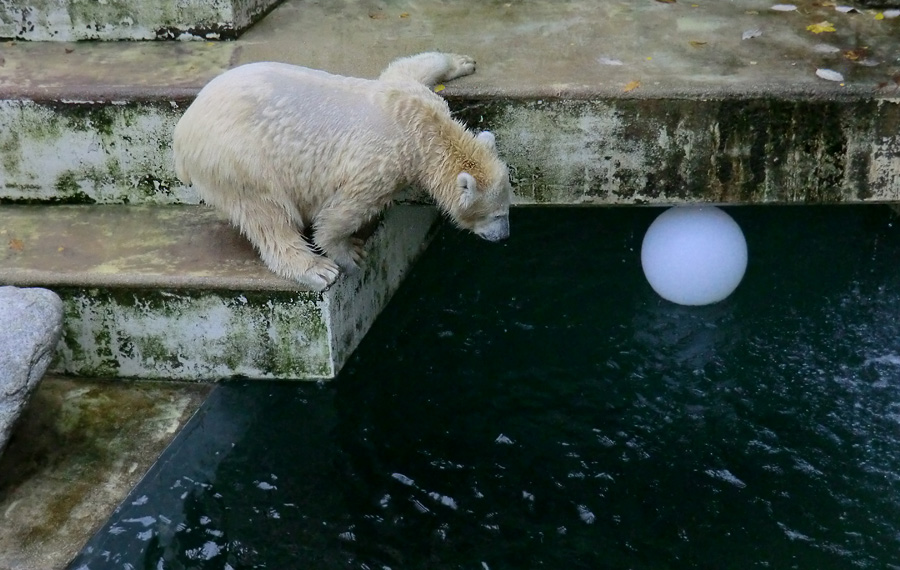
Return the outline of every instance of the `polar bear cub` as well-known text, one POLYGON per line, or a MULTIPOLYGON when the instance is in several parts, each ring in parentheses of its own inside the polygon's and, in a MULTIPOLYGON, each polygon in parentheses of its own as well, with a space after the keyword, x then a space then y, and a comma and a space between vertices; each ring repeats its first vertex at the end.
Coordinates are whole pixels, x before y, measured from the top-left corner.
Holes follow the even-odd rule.
POLYGON ((363 242, 353 235, 378 215, 405 185, 422 187, 457 225, 493 242, 508 238, 511 191, 507 166, 498 158, 493 135, 486 131, 475 135, 451 117, 447 103, 432 91, 433 85, 475 72, 474 59, 454 54, 430 52, 396 60, 375 80, 352 78, 281 63, 252 63, 227 71, 206 85, 179 121, 174 132, 175 169, 184 184, 194 184, 203 200, 225 212, 257 249, 271 271, 320 291, 330 285, 342 270, 354 269, 363 259, 363 242))

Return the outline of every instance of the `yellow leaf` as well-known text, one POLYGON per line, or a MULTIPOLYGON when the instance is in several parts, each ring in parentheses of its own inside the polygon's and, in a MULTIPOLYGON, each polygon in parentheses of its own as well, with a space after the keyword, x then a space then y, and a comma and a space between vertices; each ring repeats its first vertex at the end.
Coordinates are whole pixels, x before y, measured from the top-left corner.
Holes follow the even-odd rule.
POLYGON ((442 84, 440 84, 436 86, 435 85, 434 92, 436 92, 436 93, 444 90, 445 88, 446 87, 442 84))
POLYGON ((706 45, 708 43, 705 41, 693 40, 689 40, 689 44, 694 47, 701 47, 706 45))
POLYGON ((624 87, 624 92, 630 92, 636 89, 641 86, 641 82, 637 80, 634 80, 630 82, 624 87))
POLYGON ((875 17, 876 20, 883 20, 885 17, 883 13, 877 13, 875 17))
POLYGON ((858 61, 864 59, 868 56, 869 50, 866 46, 853 49, 849 50, 843 52, 844 57, 852 61, 858 61))
POLYGON ((818 23, 809 25, 806 29, 811 32, 815 34, 826 32, 834 32, 836 31, 832 23, 827 21, 823 21, 818 23))
POLYGON ((410 14, 407 12, 402 12, 399 17, 402 19, 409 18, 410 14))

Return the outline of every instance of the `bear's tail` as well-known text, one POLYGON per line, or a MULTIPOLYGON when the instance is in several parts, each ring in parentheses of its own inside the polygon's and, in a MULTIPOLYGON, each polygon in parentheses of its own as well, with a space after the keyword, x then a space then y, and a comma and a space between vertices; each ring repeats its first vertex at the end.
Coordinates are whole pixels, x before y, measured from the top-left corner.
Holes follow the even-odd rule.
POLYGON ((176 176, 186 185, 191 185, 191 178, 185 164, 183 148, 183 144, 181 142, 177 126, 173 142, 174 165, 176 176))
POLYGON ((191 180, 184 163, 183 157, 176 150, 175 155, 175 173, 179 180, 186 185, 191 185, 191 180))

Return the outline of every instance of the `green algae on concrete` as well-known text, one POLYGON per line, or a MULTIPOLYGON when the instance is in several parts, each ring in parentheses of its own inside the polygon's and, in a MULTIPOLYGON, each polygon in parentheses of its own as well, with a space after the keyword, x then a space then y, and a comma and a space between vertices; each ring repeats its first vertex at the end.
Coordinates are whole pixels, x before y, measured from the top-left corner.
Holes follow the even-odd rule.
POLYGON ((522 203, 553 204, 643 204, 705 201, 727 203, 799 203, 880 202, 900 200, 900 100, 816 101, 765 99, 711 99, 697 100, 637 98, 596 101, 546 99, 527 101, 453 101, 458 116, 473 126, 494 130, 502 156, 509 162, 517 196, 522 203))
POLYGON ((237 375, 256 378, 330 377, 332 372, 325 320, 318 294, 304 292, 175 291, 124 289, 86 290, 58 288, 66 309, 63 337, 52 369, 57 372, 87 376, 110 376, 130 378, 172 378, 186 380, 212 380, 237 375))
POLYGON ((193 39, 213 40, 222 39, 233 39, 281 1, 279 0, 168 0, 105 0, 101 1, 67 0, 13 0, 0 3, 0 38, 45 41, 193 39))
POLYGON ((49 376, 43 380, 16 429, 9 447, 0 462, 0 569, 21 570, 62 568, 113 511, 204 399, 209 390, 209 386, 179 383, 78 381, 49 376))
POLYGON ((136 102, 37 102, 26 100, 9 100, 0 102, 0 200, 9 202, 26 201, 45 201, 69 203, 142 203, 147 204, 196 203, 200 200, 192 189, 183 187, 174 174, 172 163, 171 134, 180 115, 180 105, 175 102, 140 103, 136 102))

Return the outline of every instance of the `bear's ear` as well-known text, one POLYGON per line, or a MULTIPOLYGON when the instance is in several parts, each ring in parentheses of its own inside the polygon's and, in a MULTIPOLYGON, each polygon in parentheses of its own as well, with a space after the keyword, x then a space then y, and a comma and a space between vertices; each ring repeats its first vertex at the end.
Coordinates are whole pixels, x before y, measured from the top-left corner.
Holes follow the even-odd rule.
POLYGON ((477 140, 487 145, 489 148, 494 149, 496 148, 495 136, 489 131, 481 131, 476 137, 477 140))
POLYGON ((460 193, 460 206, 463 208, 469 208, 474 202, 476 197, 477 187, 475 178, 467 172, 461 172, 457 178, 457 187, 460 193))

